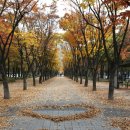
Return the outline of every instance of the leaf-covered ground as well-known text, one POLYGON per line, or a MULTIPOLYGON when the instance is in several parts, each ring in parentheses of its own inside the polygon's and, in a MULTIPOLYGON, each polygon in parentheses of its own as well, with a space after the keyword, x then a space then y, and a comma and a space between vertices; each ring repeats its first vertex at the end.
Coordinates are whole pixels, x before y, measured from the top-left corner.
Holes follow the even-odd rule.
MULTIPOLYGON (((3 94, 2 85, 0 85, 0 128, 9 130, 8 129, 10 125, 15 125, 16 125, 14 120, 13 124, 12 123, 11 119, 21 118, 21 115, 17 114, 18 113, 22 110, 33 106, 48 105, 54 106, 58 105, 62 106, 68 104, 79 104, 83 103, 94 106, 100 109, 102 114, 105 119, 107 119, 107 123, 113 125, 111 126, 119 128, 118 127, 123 130, 125 130, 130 129, 129 123, 130 119, 130 89, 126 90, 128 89, 123 88, 119 90, 115 90, 115 100, 111 101, 107 100, 108 88, 108 83, 98 82, 97 85, 97 90, 96 92, 92 92, 92 84, 90 80, 89 85, 89 87, 83 87, 83 85, 79 85, 79 84, 74 82, 67 78, 60 77, 56 77, 43 83, 39 85, 38 83, 36 87, 32 87, 32 79, 28 79, 28 89, 27 91, 23 91, 22 86, 22 81, 18 81, 14 83, 10 83, 11 99, 9 100, 4 100, 3 98, 3 94), (125 114, 122 112, 126 112, 126 116, 121 116, 125 114), (108 115, 112 115, 113 116, 108 116, 108 115)), ((70 117, 67 119, 71 121, 70 117)))

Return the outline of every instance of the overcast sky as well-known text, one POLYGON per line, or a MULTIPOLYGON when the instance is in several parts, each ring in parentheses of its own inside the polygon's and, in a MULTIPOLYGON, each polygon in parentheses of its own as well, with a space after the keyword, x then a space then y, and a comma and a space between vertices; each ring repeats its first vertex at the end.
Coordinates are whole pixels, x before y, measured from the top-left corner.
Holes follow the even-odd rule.
MULTIPOLYGON (((59 0, 58 0, 57 5, 57 14, 61 17, 63 17, 65 13, 69 11, 68 1, 67 3, 67 1, 59 0)), ((46 3, 47 4, 51 4, 53 0, 39 0, 40 5, 46 3)))
MULTIPOLYGON (((70 9, 69 2, 66 2, 69 0, 57 0, 57 15, 59 15, 59 17, 63 17, 66 12, 69 12, 70 9)), ((39 5, 42 5, 46 3, 47 5, 51 4, 53 0, 39 0, 39 5)), ((56 32, 60 33, 64 33, 64 32, 61 28, 60 30, 58 26, 56 32)))

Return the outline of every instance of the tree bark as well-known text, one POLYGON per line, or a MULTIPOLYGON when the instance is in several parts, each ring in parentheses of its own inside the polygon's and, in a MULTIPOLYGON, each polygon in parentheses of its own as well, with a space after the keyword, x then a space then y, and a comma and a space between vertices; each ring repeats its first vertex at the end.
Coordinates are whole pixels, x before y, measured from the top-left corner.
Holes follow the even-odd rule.
POLYGON ((107 79, 110 79, 110 63, 108 61, 107 72, 107 79))
POLYGON ((96 91, 96 80, 97 74, 96 70, 94 70, 93 75, 93 91, 96 91))
POLYGON ((85 82, 84 86, 87 87, 88 87, 88 69, 85 73, 85 82))
POLYGON ((39 80, 39 84, 42 84, 42 75, 40 75, 39 80))
POLYGON ((114 88, 115 88, 119 89, 118 78, 118 67, 117 65, 115 69, 114 80, 114 88))
POLYGON ((113 62, 112 64, 111 62, 110 67, 110 74, 109 87, 108 99, 111 100, 115 99, 114 98, 114 87, 115 87, 114 83, 114 79, 116 72, 116 67, 113 62))
POLYGON ((78 82, 79 81, 78 77, 78 73, 76 76, 76 82, 78 82))
POLYGON ((3 85, 4 95, 4 99, 10 99, 10 95, 8 83, 6 72, 6 68, 5 65, 0 65, 0 69, 2 76, 3 85), (4 67, 3 68, 3 66, 4 66, 4 67))
POLYGON ((82 76, 80 76, 80 84, 82 84, 82 76))
POLYGON ((15 70, 13 66, 13 79, 15 76, 15 70))
POLYGON ((27 78, 25 76, 23 79, 23 90, 27 90, 27 78))
POLYGON ((6 75, 2 74, 3 85, 4 93, 4 99, 10 99, 10 94, 9 89, 8 82, 6 74, 4 74, 6 75))
POLYGON ((43 69, 39 69, 41 70, 39 80, 39 84, 42 84, 43 78, 42 80, 43 76, 43 69))
POLYGON ((20 68, 18 66, 18 76, 20 79, 20 68))
POLYGON ((10 77, 10 59, 8 57, 8 77, 10 77))
POLYGON ((104 79, 103 78, 104 74, 104 66, 105 65, 101 64, 100 74, 100 78, 104 79))
POLYGON ((45 76, 43 75, 42 80, 44 83, 45 79, 45 76))
POLYGON ((36 82, 35 75, 34 73, 32 74, 33 78, 33 86, 36 86, 36 82))
POLYGON ((79 80, 79 77, 78 79, 79 75, 79 68, 80 67, 76 66, 76 82, 80 81, 79 80))
POLYGON ((80 84, 82 84, 82 83, 83 79, 82 81, 83 75, 83 68, 82 67, 84 66, 79 66, 80 78, 80 84))
POLYGON ((85 81, 84 86, 87 87, 88 87, 88 75, 85 75, 85 81))

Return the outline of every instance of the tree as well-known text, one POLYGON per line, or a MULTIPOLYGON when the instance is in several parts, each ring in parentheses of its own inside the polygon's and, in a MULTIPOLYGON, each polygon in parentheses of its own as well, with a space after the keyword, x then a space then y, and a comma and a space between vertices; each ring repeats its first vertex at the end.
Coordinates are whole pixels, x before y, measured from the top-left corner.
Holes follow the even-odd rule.
POLYGON ((35 80, 35 76, 37 68, 37 62, 39 47, 39 43, 38 43, 34 32, 21 32, 17 33, 17 34, 15 38, 17 46, 19 52, 19 56, 21 61, 21 71, 23 79, 23 90, 27 90, 27 78, 30 72, 32 72, 33 79, 33 83, 34 87, 36 84, 35 80))
POLYGON ((3 84, 4 92, 4 99, 9 99, 10 97, 9 89, 8 84, 6 72, 6 65, 5 63, 8 57, 11 45, 12 45, 13 38, 15 31, 16 28, 24 16, 30 12, 36 5, 37 1, 33 0, 34 1, 30 0, 24 1, 25 0, 19 1, 20 0, 12 1, 3 0, 0 4, 2 8, 1 8, 0 12, 0 16, 1 26, 6 28, 7 31, 5 32, 2 31, 0 34, 0 69, 1 67, 0 71, 2 75, 3 84))
MULTIPOLYGON (((73 57, 74 65, 72 65, 75 68, 73 69, 76 74, 75 76, 77 79, 79 75, 80 77, 80 83, 82 83, 83 70, 85 70, 85 86, 89 85, 88 84, 88 71, 92 72, 93 82, 93 89, 95 92, 96 88, 96 81, 99 65, 101 61, 102 58, 103 60, 104 53, 102 53, 103 51, 103 46, 104 45, 100 44, 101 40, 101 34, 99 30, 98 29, 94 29, 85 22, 81 15, 77 12, 71 12, 71 14, 65 14, 65 15, 60 21, 60 25, 66 32, 64 36, 64 40, 68 42, 72 51, 73 57)), ((91 23, 97 22, 92 18, 92 14, 91 16, 91 23)), ((70 68, 72 68, 71 65, 69 65, 70 68)), ((70 72, 70 69, 69 70, 70 72)))
POLYGON ((117 72, 120 62, 120 56, 122 47, 125 43, 124 40, 126 36, 129 24, 129 11, 122 11, 128 6, 128 2, 127 2, 120 0, 119 1, 115 0, 104 0, 98 1, 100 0, 89 1, 85 1, 81 4, 85 6, 85 9, 83 9, 80 3, 76 0, 71 0, 75 5, 82 16, 83 18, 89 26, 93 26, 92 27, 97 29, 100 30, 102 37, 102 42, 107 60, 110 66, 110 75, 109 90, 108 99, 112 100, 114 97, 114 89, 117 85, 117 72), (106 33, 110 30, 112 34, 112 41, 111 45, 112 49, 113 57, 110 57, 109 53, 109 49, 107 46, 107 40, 106 33), (124 31, 120 42, 117 42, 117 39, 118 33, 116 33, 117 29, 123 29, 124 31), (90 13, 93 14, 97 22, 97 24, 94 24, 90 22, 89 15, 90 13), (124 28, 119 28, 122 26, 118 26, 124 24, 124 28), (86 16, 85 12, 87 12, 87 16, 86 16), (89 9, 89 13, 88 11, 89 9))
POLYGON ((43 5, 43 8, 38 10, 40 11, 39 12, 35 14, 35 19, 32 25, 41 45, 41 47, 40 52, 41 52, 38 59, 39 63, 39 70, 40 68, 39 73, 40 71, 39 83, 43 83, 42 82, 46 76, 46 72, 43 70, 45 70, 46 58, 45 58, 48 54, 46 53, 48 53, 47 49, 49 44, 50 44, 52 39, 55 37, 54 32, 56 23, 55 21, 57 20, 58 16, 56 14, 56 4, 55 2, 53 3, 52 4, 47 6, 48 5, 43 5), (46 9, 49 8, 50 12, 49 11, 46 15, 45 10, 46 9))
POLYGON ((85 53, 84 49, 82 45, 84 45, 83 37, 82 34, 81 30, 80 23, 79 15, 76 13, 72 12, 72 14, 68 15, 70 14, 65 14, 65 15, 60 21, 60 25, 63 29, 67 31, 65 35, 64 36, 64 40, 68 42, 71 48, 73 56, 73 62, 74 60, 72 67, 73 65, 73 69, 71 69, 75 72, 73 72, 74 76, 74 80, 78 81, 78 75, 80 75, 80 84, 82 84, 82 78, 83 74, 84 62, 85 53))

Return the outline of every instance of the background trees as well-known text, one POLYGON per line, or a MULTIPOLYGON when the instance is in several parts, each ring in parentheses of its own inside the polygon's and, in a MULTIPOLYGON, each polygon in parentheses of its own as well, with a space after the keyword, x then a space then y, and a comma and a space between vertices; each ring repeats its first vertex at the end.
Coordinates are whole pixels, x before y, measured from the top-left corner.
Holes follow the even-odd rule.
POLYGON ((23 17, 31 11, 36 5, 37 1, 33 0, 29 1, 24 1, 15 0, 17 1, 12 1, 2 0, 0 4, 1 5, 0 16, 1 25, 0 40, 0 71, 2 75, 4 90, 4 98, 6 99, 10 98, 9 89, 7 80, 6 71, 6 63, 5 63, 8 57, 10 48, 13 40, 13 38, 15 31, 16 28, 19 24, 23 17))
MULTIPOLYGON (((83 44, 85 49, 85 60, 87 64, 85 65, 86 69, 87 70, 88 69, 92 72, 93 80, 93 90, 96 90, 96 78, 102 62, 106 59, 109 67, 109 88, 108 99, 113 99, 114 89, 114 88, 118 88, 118 73, 119 65, 121 64, 122 60, 122 53, 121 53, 128 44, 130 44, 125 41, 128 31, 129 25, 129 13, 130 11, 125 9, 130 5, 125 1, 107 0, 81 1, 75 0, 71 0, 72 4, 71 6, 74 7, 70 14, 67 14, 68 17, 64 16, 65 17, 61 19, 61 27, 67 31, 73 32, 73 36, 77 43, 76 49, 77 47, 78 49, 78 45, 83 44), (72 17, 74 17, 73 22, 71 22, 72 17), (79 21, 78 23, 77 21, 77 17, 79 21)), ((87 74, 88 70, 87 72, 86 70, 86 87, 87 85, 87 74)), ((70 43, 70 40, 67 41, 70 43)), ((79 48, 80 53, 81 49, 79 48)))
POLYGON ((55 15, 56 9, 56 3, 54 2, 50 5, 43 5, 42 7, 38 7, 37 4, 38 1, 34 0, 28 0, 26 1, 22 0, 18 0, 12 1, 2 0, 4 1, 0 1, 0 7, 1 5, 0 12, 0 66, 0 71, 2 75, 2 79, 4 88, 4 98, 9 100, 10 96, 8 84, 8 77, 22 78, 23 80, 23 90, 27 90, 27 79, 31 74, 33 78, 33 85, 35 86, 36 84, 35 77, 39 75, 40 75, 40 83, 44 80, 46 80, 51 77, 55 75, 57 71, 57 67, 54 66, 56 66, 58 61, 56 60, 57 55, 56 44, 54 44, 55 39, 56 41, 56 36, 54 30, 56 26, 56 22, 55 22, 58 17, 59 16, 55 15), (50 10, 50 12, 46 13, 48 9, 50 10))

